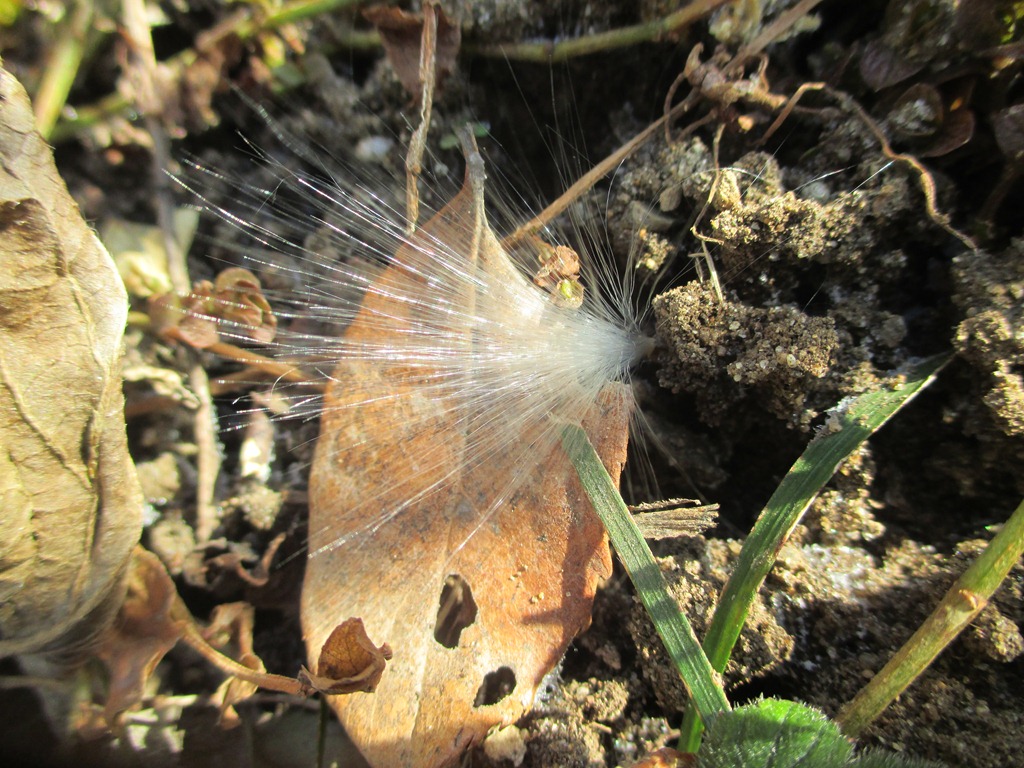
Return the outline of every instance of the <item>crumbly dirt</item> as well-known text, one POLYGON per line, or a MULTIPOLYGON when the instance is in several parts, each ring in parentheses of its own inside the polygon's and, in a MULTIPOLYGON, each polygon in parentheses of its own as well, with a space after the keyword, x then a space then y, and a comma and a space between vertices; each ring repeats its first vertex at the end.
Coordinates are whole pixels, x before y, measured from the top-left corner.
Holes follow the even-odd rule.
MULTIPOLYGON (((981 248, 971 251, 928 212, 920 171, 886 155, 869 125, 842 100, 810 92, 764 148, 756 143, 778 111, 763 104, 724 103, 706 125, 683 137, 684 129, 713 108, 708 98, 643 146, 587 197, 608 224, 607 242, 648 282, 658 349, 637 372, 637 393, 649 425, 648 452, 660 495, 692 497, 721 504, 720 525, 705 535, 660 542, 654 548, 677 600, 701 636, 748 529, 831 405, 872 388, 918 358, 952 349, 956 356, 937 382, 843 465, 793 533, 759 595, 724 678, 735 703, 768 694, 802 700, 834 715, 891 656, 1024 496, 1024 234, 1019 181, 995 200, 996 180, 1021 158, 1009 151, 1004 111, 1020 102, 1019 53, 998 73, 985 52, 1021 31, 991 32, 988 16, 963 22, 954 2, 925 0, 919 3, 825 4, 819 26, 767 49, 771 91, 788 96, 803 82, 825 81, 860 104, 901 152, 922 154, 943 220, 974 237, 981 248)), ((218 411, 224 466, 216 488, 219 516, 212 537, 196 541, 194 401, 185 352, 131 328, 127 334, 126 387, 131 445, 149 504, 144 543, 168 565, 192 611, 203 617, 217 603, 243 599, 256 607, 256 650, 270 670, 290 674, 305 661, 297 615, 308 468, 317 425, 300 419, 267 426, 248 416, 254 406, 276 411, 271 389, 252 401, 240 389, 223 392, 218 411), (267 583, 247 579, 276 535, 287 534, 267 583)), ((526 184, 549 200, 586 159, 551 162, 553 133, 579 153, 601 158, 661 114, 663 99, 695 42, 715 49, 706 23, 677 39, 601 52, 556 66, 466 54, 435 104, 426 174, 439 199, 460 183, 459 151, 435 149, 469 119, 488 126, 492 139, 482 140, 495 184, 526 184)), ((257 147, 279 146, 282 134, 331 153, 347 168, 355 148, 393 142, 377 159, 374 187, 401 204, 401 150, 416 114, 379 52, 345 43, 353 21, 343 14, 232 50, 231 82, 262 99, 270 54, 294 33, 306 52, 287 56, 304 84, 273 100, 273 129, 219 84, 169 118, 175 154, 261 189, 274 177, 239 150, 238 129, 257 147)), ((596 601, 593 624, 542 687, 534 712, 469 757, 473 766, 616 766, 675 741, 686 699, 684 691, 627 579, 618 571, 596 601)), ((245 726, 225 733, 201 698, 220 682, 194 655, 177 649, 160 665, 144 709, 131 715, 121 740, 59 750, 31 696, 5 690, 0 701, 0 743, 39 765, 75 753, 77 764, 314 766, 318 732, 340 766, 362 764, 333 720, 321 728, 317 704, 261 695, 239 709, 245 726)), ((865 742, 967 768, 1019 765, 1024 751, 1024 570, 1018 565, 980 617, 866 733, 865 742)), ((154 222, 157 182, 150 166, 150 144, 136 125, 116 118, 57 141, 57 161, 87 219, 154 222)), ((583 35, 662 17, 676 4, 590 3, 464 3, 466 46, 583 35)), ((203 220, 189 266, 194 280, 263 252, 225 220, 203 220)), ((0 36, 6 65, 30 86, 37 83, 53 37, 40 17, 27 15, 0 36)), ((269 254, 261 276, 272 300, 288 301, 333 254, 299 266, 269 254)), ((117 59, 114 44, 99 49, 71 92, 74 105, 90 104, 114 89, 117 59)), ((227 8, 188 13, 166 2, 169 25, 160 32, 160 55, 187 45, 227 8)), ((758 23, 720 15, 712 28, 734 46, 756 35, 758 23)), ((236 190, 206 177, 200 188, 213 205, 237 206, 236 190)), ((296 237, 295 222, 284 216, 266 224, 283 237, 296 237)), ((212 379, 238 366, 202 354, 212 379)), ((299 234, 314 251, 326 238, 304 223, 299 234)))

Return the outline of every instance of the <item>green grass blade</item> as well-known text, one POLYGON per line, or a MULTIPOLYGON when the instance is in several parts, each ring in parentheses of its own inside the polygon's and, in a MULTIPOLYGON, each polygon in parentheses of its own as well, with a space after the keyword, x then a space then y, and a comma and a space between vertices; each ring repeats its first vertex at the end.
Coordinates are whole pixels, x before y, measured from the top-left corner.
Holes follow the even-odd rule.
POLYGON ((670 594, 663 575, 640 531, 585 432, 579 426, 566 426, 562 433, 562 443, 578 474, 586 492, 603 523, 620 560, 623 564, 680 674, 700 717, 709 725, 721 713, 730 709, 718 675, 714 672, 689 623, 670 594))
MULTIPOLYGON (((796 524, 841 463, 899 410, 934 379, 940 369, 951 359, 949 355, 940 355, 923 361, 895 380, 889 388, 845 399, 831 411, 822 431, 811 441, 772 495, 743 546, 734 570, 725 587, 702 646, 713 668, 719 672, 724 670, 747 616, 749 608, 780 550, 796 524)), ((691 710, 683 720, 679 749, 684 752, 697 752, 703 727, 691 710)))

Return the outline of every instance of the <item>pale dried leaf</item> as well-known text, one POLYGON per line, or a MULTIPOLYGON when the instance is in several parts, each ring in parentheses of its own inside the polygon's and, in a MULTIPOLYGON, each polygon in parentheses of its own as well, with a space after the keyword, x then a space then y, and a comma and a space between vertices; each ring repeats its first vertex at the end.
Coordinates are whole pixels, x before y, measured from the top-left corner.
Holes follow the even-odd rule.
MULTIPOLYGON (((127 221, 112 217, 103 222, 100 231, 100 238, 116 264, 125 286, 132 295, 143 297, 168 292, 172 287, 163 232, 158 226, 127 221)), ((187 251, 198 225, 198 211, 190 208, 179 208, 174 211, 173 220, 175 237, 183 251, 187 251)))
POLYGON ((0 484, 3 508, 0 526, 0 656, 71 647, 80 652, 100 632, 121 601, 127 562, 140 534, 142 497, 126 444, 120 373, 121 339, 127 315, 127 297, 115 267, 92 230, 86 225, 56 170, 50 149, 35 130, 27 95, 12 75, 0 68, 0 404, 0 484))

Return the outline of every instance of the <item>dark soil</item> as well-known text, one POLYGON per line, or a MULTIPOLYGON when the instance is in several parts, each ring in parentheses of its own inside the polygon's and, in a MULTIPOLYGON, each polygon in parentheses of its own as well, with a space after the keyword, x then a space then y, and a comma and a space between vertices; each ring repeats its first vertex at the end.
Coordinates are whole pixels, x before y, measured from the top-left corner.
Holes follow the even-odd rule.
MULTIPOLYGON (((692 497, 722 505, 718 526, 706 534, 654 545, 679 602, 701 636, 746 531, 833 404, 879 385, 915 359, 952 349, 957 356, 935 383, 841 467, 779 555, 725 675, 732 702, 774 695, 809 702, 833 716, 900 647, 1024 495, 1024 234, 1020 184, 1011 181, 1021 162, 1020 20, 1000 23, 995 0, 959 11, 948 1, 823 3, 817 26, 767 48, 770 92, 788 97, 804 82, 824 82, 847 97, 811 90, 764 147, 757 142, 779 111, 759 102, 715 103, 708 94, 672 126, 672 142, 659 132, 589 195, 607 220, 618 258, 659 274, 652 311, 659 343, 655 361, 638 370, 638 393, 649 427, 647 450, 661 497, 692 497), (888 137, 895 151, 921 156, 922 168, 886 156, 866 116, 888 137), (929 214, 922 171, 935 186, 937 214, 929 214), (707 276, 710 259, 722 286, 720 299, 707 276), (714 111, 707 124, 683 137, 688 125, 714 111), (980 247, 971 250, 950 228, 969 235, 980 247)), ((130 329, 126 366, 130 440, 150 506, 144 543, 166 562, 194 614, 203 618, 216 603, 245 600, 256 606, 256 651, 271 670, 291 675, 305 661, 297 615, 306 479, 316 425, 299 419, 273 424, 247 415, 253 404, 229 393, 218 405, 225 462, 216 489, 220 517, 210 538, 196 541, 193 397, 183 373, 188 353, 130 329), (267 584, 255 587, 238 576, 235 561, 252 568, 278 533, 289 534, 267 584), (240 451, 256 444, 274 452, 253 471, 240 451)), ((661 115, 664 97, 695 43, 717 46, 703 22, 678 39, 596 53, 551 66, 470 53, 501 42, 592 33, 639 22, 635 3, 483 3, 463 9, 465 51, 434 106, 431 148, 469 119, 489 126, 483 144, 494 180, 548 200, 591 158, 601 158, 661 115)), ((287 76, 303 82, 272 98, 266 66, 278 36, 224 48, 230 82, 273 112, 274 130, 224 80, 194 81, 164 122, 176 138, 172 154, 261 186, 261 167, 245 157, 238 130, 256 147, 279 147, 282 131, 349 164, 353 149, 370 137, 397 137, 377 178, 401 179, 402 149, 417 115, 379 51, 347 44, 353 17, 342 14, 286 29, 304 42, 305 54, 289 51, 287 76)), ((472 766, 496 765, 525 745, 524 766, 615 766, 673 742, 687 697, 627 579, 618 574, 597 598, 592 629, 578 639, 522 723, 470 757, 472 766)), ((864 741, 955 766, 991 768, 1020 764, 1024 750, 1024 569, 1018 566, 979 618, 869 730, 864 741)), ((80 758, 113 764, 314 766, 320 714, 317 705, 259 695, 240 710, 245 726, 226 733, 216 729, 216 712, 198 702, 219 683, 194 655, 177 649, 160 665, 146 708, 130 717, 121 742, 74 746, 80 758)), ((56 145, 58 164, 85 215, 101 230, 115 219, 154 223, 157 188, 167 182, 151 168, 150 144, 139 126, 117 117, 64 135, 56 145)), ((27 13, 1 36, 5 63, 32 91, 53 41, 45 20, 27 13)), ((0 742, 40 764, 61 752, 41 745, 39 715, 26 695, 4 692, 0 742)), ((188 264, 193 279, 204 279, 253 249, 227 221, 203 221, 188 264)), ((189 46, 230 9, 212 1, 189 11, 165 2, 170 24, 154 29, 161 58, 189 46)), ((77 78, 70 102, 83 107, 109 93, 117 82, 117 40, 107 39, 77 78)), ((458 149, 436 151, 426 172, 432 189, 451 190, 461 177, 458 149)), ((713 29, 732 52, 759 29, 720 16, 713 29)), ((286 263, 260 274, 271 296, 293 296, 297 287, 286 263)), ((358 765, 334 721, 322 731, 339 765, 358 765)), ((286 237, 317 235, 284 219, 271 222, 286 237)), ((231 210, 231 191, 210 184, 202 193, 231 210)), ((670 3, 645 2, 644 19, 666 14, 670 3)), ((203 358, 212 378, 238 367, 203 358)), ((784 3, 757 2, 772 19, 784 3)), ((650 485, 638 471, 629 487, 650 485)))

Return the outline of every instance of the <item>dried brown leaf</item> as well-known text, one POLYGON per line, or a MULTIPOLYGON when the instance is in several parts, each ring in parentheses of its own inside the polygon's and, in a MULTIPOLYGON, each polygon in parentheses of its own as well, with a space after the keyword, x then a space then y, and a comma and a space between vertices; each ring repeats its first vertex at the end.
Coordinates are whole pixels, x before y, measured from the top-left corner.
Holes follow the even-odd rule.
MULTIPOLYGON (((380 34, 387 58, 404 88, 417 102, 420 98, 421 91, 420 68, 420 53, 423 18, 422 14, 414 14, 391 6, 373 6, 363 11, 364 17, 371 22, 380 34)), ((461 42, 461 27, 437 8, 436 70, 438 89, 445 77, 454 71, 461 42)))
POLYGON ((245 564, 247 560, 251 562, 254 558, 246 558, 239 551, 235 550, 213 557, 205 561, 204 565, 203 582, 208 583, 205 570, 211 566, 215 566, 226 571, 231 571, 252 587, 263 587, 268 583, 270 576, 270 566, 277 551, 286 538, 286 534, 282 533, 276 536, 268 545, 263 555, 259 557, 255 566, 252 570, 246 569, 245 564))
POLYGON ((230 268, 221 272, 214 283, 203 281, 196 282, 191 293, 183 297, 168 292, 149 299, 149 314, 154 332, 168 339, 182 341, 198 349, 206 349, 221 341, 221 331, 228 328, 231 336, 242 337, 261 343, 269 343, 276 335, 277 319, 264 295, 258 278, 244 268, 230 268))
POLYGON ((127 315, 127 296, 116 269, 91 228, 85 223, 56 170, 50 149, 36 131, 27 95, 12 75, 0 68, 0 399, 0 486, 3 490, 3 511, 0 522, 0 656, 57 650, 66 645, 82 652, 104 628, 122 600, 128 559, 140 535, 143 499, 126 444, 120 372, 121 339, 127 315))
POLYGON ((944 107, 942 97, 937 88, 931 84, 918 82, 911 85, 897 98, 889 118, 895 132, 902 138, 912 139, 933 136, 941 127, 944 116, 944 107))
POLYGON ((944 155, 968 143, 974 134, 975 120, 973 113, 968 107, 973 89, 968 80, 943 88, 951 94, 942 93, 937 87, 929 83, 913 83, 896 100, 888 118, 888 123, 897 138, 909 141, 918 147, 917 153, 918 157, 936 157, 944 155))
POLYGON ((265 343, 272 341, 276 333, 277 320, 267 299, 263 296, 261 284, 256 276, 248 270, 236 267, 226 269, 219 273, 214 284, 214 297, 218 317, 245 328, 247 336, 254 341, 265 343))
POLYGON ((940 132, 927 147, 919 152, 920 157, 938 157, 949 153, 968 143, 973 138, 976 122, 974 114, 970 109, 959 109, 954 111, 947 112, 940 132))
POLYGON ((221 604, 214 611, 206 628, 199 627, 178 595, 174 583, 157 556, 137 546, 130 562, 127 596, 114 625, 105 632, 96 655, 108 667, 108 692, 102 715, 94 717, 88 724, 95 735, 115 726, 118 715, 141 701, 147 681, 161 659, 180 640, 184 640, 206 660, 229 676, 211 699, 220 706, 223 726, 231 727, 238 722, 233 705, 251 696, 258 686, 293 694, 306 694, 310 690, 297 680, 266 673, 264 664, 253 650, 254 609, 247 603, 221 604), (216 650, 226 646, 231 656, 216 650))
POLYGON ((362 620, 358 618, 350 618, 335 627, 322 646, 316 667, 317 671, 315 675, 304 669, 301 674, 316 690, 326 694, 343 694, 359 692, 373 692, 377 688, 388 661, 392 658, 392 651, 388 645, 375 646, 366 633, 362 620))
POLYGON ((113 725, 118 715, 141 701, 146 683, 158 663, 183 635, 184 623, 174 615, 177 598, 176 587, 159 559, 153 554, 137 546, 131 559, 127 582, 127 592, 116 622, 103 636, 96 655, 108 667, 108 692, 104 710, 104 720, 108 726, 113 725))
POLYGON ((954 33, 962 49, 976 51, 998 45, 1008 28, 1012 28, 1012 12, 1007 12, 1007 6, 1003 5, 997 0, 972 0, 968 2, 962 2, 955 5, 954 33))
MULTIPOLYGON (((467 426, 440 401, 417 393, 408 371, 352 359, 338 366, 331 377, 311 479, 310 548, 302 599, 302 620, 309 658, 317 658, 326 638, 345 618, 360 616, 371 636, 385 636, 396 653, 373 696, 347 696, 330 700, 351 737, 373 765, 436 766, 447 764, 496 725, 512 723, 528 710, 540 681, 559 661, 571 640, 588 625, 596 585, 612 572, 607 538, 560 446, 549 446, 528 471, 508 453, 497 453, 481 463, 467 448, 467 426), (380 510, 401 510, 387 523, 362 536, 380 510), (512 477, 521 480, 511 497, 506 490, 512 477)), ((377 344, 394 332, 381 318, 400 326, 411 321, 417 308, 390 297, 408 295, 414 280, 427 290, 425 260, 436 242, 500 279, 520 279, 483 216, 482 167, 476 180, 469 177, 461 192, 402 247, 346 333, 347 341, 377 344)), ((615 479, 625 460, 629 394, 620 385, 610 385, 583 424, 615 479)), ((537 445, 538 434, 503 435, 510 444, 537 445)))

